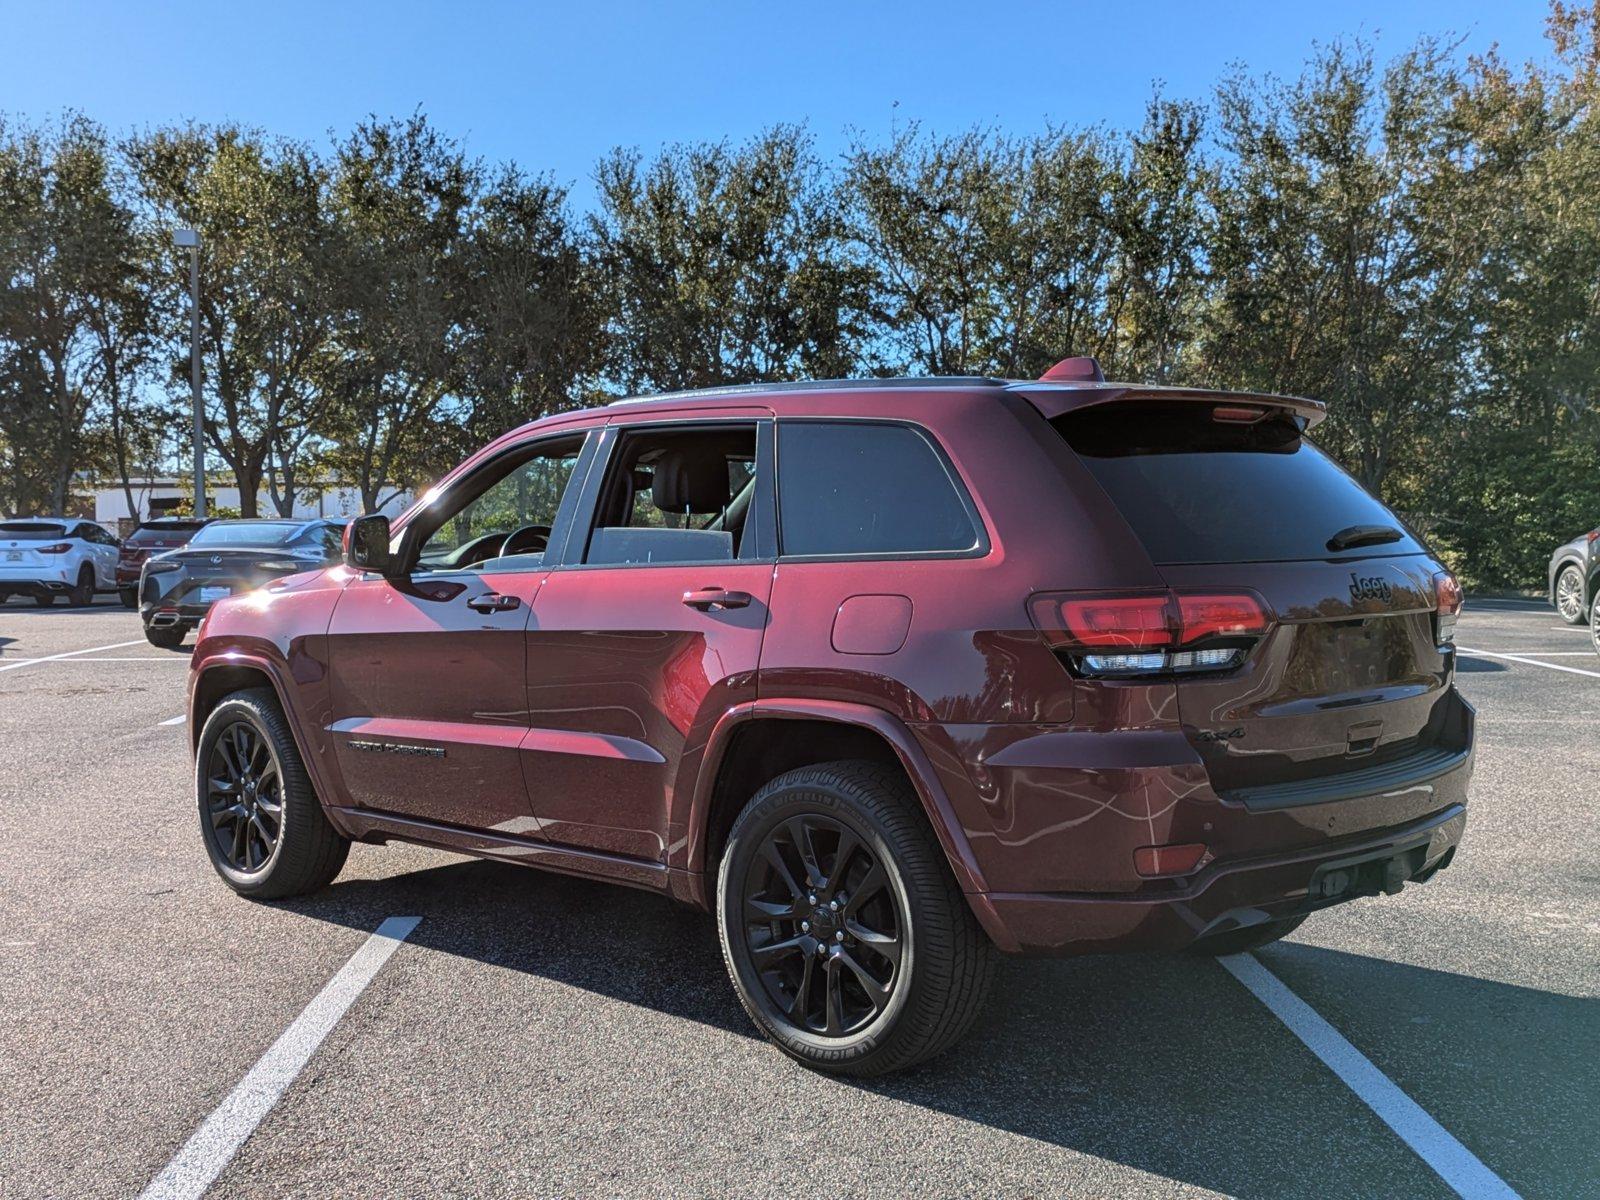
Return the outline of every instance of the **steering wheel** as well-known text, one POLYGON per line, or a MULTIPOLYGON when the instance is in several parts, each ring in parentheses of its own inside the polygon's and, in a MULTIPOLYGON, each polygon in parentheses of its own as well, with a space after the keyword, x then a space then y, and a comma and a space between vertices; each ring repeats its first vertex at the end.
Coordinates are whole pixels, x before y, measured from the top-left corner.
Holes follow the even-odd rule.
POLYGON ((546 525, 526 525, 507 535, 499 550, 499 556, 504 557, 519 554, 543 552, 547 548, 551 529, 546 525))

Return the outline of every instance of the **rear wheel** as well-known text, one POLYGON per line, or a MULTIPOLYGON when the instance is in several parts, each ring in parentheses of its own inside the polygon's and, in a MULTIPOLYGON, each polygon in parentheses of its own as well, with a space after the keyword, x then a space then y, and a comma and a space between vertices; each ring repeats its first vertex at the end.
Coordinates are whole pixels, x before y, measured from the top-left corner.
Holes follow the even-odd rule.
POLYGON ((1200 939, 1189 948, 1191 953, 1204 956, 1224 956, 1249 951, 1268 945, 1294 932, 1306 919, 1306 913, 1292 917, 1282 918, 1225 932, 1200 939))
POLYGON ((1557 577, 1555 589, 1555 606, 1561 619, 1570 624, 1583 624, 1588 615, 1585 610, 1582 574, 1576 566, 1570 564, 1561 570, 1557 577))
POLYGON ((138 607, 137 588, 121 587, 118 592, 120 601, 123 607, 130 610, 138 607))
POLYGON ((148 642, 157 647, 167 649, 176 649, 182 645, 186 632, 183 626, 177 624, 164 626, 145 626, 145 636, 148 642))
POLYGON ((69 593, 69 604, 76 607, 86 607, 92 605, 95 593, 95 581, 93 568, 86 564, 80 568, 76 583, 69 593))
POLYGON ((344 864, 350 843, 329 825, 307 775, 282 710, 271 690, 260 688, 233 692, 209 715, 202 730, 196 760, 196 782, 202 839, 214 869, 237 892, 253 899, 272 900, 314 892, 332 881, 344 864))
POLYGON ((764 785, 741 814, 730 833, 717 880, 719 929, 725 961, 742 1005, 764 1034, 786 1053, 812 1068, 856 1076, 880 1075, 931 1058, 957 1041, 980 1012, 994 973, 994 952, 950 874, 944 856, 903 778, 894 771, 868 762, 838 762, 791 771, 764 785))
POLYGON ((1592 648, 1600 656, 1600 604, 1591 605, 1589 624, 1589 630, 1592 648))

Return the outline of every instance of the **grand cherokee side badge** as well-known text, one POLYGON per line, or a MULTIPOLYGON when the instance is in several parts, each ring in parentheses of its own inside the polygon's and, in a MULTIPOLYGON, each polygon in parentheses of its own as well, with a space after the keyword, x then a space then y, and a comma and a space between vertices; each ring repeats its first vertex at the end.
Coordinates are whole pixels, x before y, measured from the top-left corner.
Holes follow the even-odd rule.
POLYGON ((1197 731, 1196 740, 1204 742, 1221 742, 1243 738, 1246 732, 1241 726, 1232 729, 1222 730, 1207 730, 1197 731))

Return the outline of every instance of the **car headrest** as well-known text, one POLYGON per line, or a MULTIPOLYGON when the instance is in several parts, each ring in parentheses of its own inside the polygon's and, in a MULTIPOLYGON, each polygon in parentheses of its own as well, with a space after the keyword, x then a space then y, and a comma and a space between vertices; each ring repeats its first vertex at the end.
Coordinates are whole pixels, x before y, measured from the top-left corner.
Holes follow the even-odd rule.
POLYGON ((726 454, 715 448, 701 445, 668 448, 655 466, 652 489, 652 501, 660 510, 678 513, 716 513, 726 508, 730 499, 729 474, 726 454))

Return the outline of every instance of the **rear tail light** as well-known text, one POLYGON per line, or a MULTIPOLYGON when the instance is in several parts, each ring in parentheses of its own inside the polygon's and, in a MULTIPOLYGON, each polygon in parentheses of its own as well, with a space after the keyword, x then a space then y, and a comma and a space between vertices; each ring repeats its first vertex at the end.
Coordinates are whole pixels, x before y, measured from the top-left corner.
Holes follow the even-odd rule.
POLYGON ((1586 536, 1586 541, 1588 546, 1592 547, 1597 540, 1600 540, 1600 529, 1596 529, 1590 531, 1586 536))
POLYGON ((54 555, 69 553, 73 548, 71 544, 63 542, 44 546, 39 548, 39 553, 54 555))
POLYGON ((1462 608, 1462 589, 1456 578, 1448 570, 1435 573, 1434 582, 1437 603, 1436 620, 1436 638, 1439 645, 1452 644, 1457 619, 1462 608))
POLYGON ((1250 593, 1181 593, 1165 591, 1107 596, 1044 593, 1031 597, 1028 608, 1034 625, 1079 674, 1094 677, 1131 677, 1226 670, 1241 664, 1271 625, 1264 603, 1250 593))

